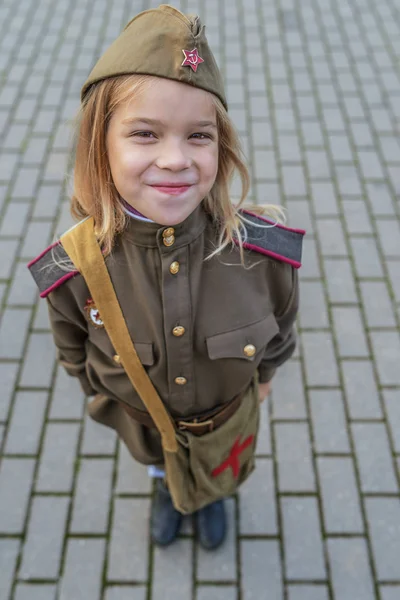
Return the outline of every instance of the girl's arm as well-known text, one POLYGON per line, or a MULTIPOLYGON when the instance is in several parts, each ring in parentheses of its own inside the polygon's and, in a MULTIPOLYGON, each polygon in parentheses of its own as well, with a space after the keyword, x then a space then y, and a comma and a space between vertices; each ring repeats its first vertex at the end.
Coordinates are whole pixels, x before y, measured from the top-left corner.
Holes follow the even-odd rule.
POLYGON ((288 296, 287 304, 281 312, 277 311, 275 318, 279 327, 279 333, 271 340, 266 349, 264 355, 258 368, 260 383, 266 383, 270 381, 275 373, 276 369, 292 356, 296 345, 296 334, 294 325, 298 309, 299 299, 298 270, 291 267, 292 275, 292 281, 288 296))
POLYGON ((50 297, 46 297, 54 341, 57 348, 57 356, 59 361, 70 375, 78 378, 85 395, 93 395, 97 393, 92 387, 87 377, 85 368, 86 360, 86 355, 85 344, 87 337, 87 330, 80 321, 79 316, 74 314, 73 304, 63 303, 62 309, 55 306, 55 302, 50 297))

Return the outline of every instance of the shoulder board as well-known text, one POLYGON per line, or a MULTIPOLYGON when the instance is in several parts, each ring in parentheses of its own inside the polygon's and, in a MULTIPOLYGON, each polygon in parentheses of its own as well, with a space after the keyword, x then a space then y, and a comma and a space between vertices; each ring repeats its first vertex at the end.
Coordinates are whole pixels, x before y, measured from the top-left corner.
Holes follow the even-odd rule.
POLYGON ((242 208, 240 212, 246 219, 245 225, 247 232, 247 240, 243 243, 243 247, 260 253, 290 264, 297 269, 301 267, 303 236, 306 234, 305 230, 289 228, 264 217, 253 213, 242 208), (272 227, 265 227, 268 223, 272 227), (262 228, 257 225, 264 225, 262 228))
POLYGON ((79 274, 78 270, 66 270, 62 265, 66 263, 70 264, 70 260, 60 241, 58 241, 47 248, 37 257, 30 262, 27 265, 39 289, 41 298, 45 298, 49 294, 69 279, 79 274))

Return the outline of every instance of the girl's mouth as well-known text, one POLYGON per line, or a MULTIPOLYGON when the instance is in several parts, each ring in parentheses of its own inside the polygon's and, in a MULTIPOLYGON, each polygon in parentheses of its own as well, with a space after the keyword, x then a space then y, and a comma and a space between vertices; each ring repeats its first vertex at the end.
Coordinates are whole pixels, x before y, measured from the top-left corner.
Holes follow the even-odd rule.
POLYGON ((176 196, 181 194, 187 191, 191 186, 192 185, 152 185, 151 187, 162 193, 163 193, 176 196))

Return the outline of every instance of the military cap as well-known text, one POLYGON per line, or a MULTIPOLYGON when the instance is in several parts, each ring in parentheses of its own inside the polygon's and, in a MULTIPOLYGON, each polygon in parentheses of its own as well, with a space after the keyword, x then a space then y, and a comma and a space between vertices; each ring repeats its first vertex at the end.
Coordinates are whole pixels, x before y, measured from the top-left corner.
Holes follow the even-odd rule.
POLYGON ((201 24, 199 17, 194 15, 186 15, 170 5, 162 4, 157 8, 141 12, 130 21, 119 36, 98 60, 91 72, 81 91, 81 100, 83 101, 92 84, 117 75, 135 74, 145 74, 162 77, 189 84, 213 93, 218 97, 227 109, 227 104, 221 75, 205 35, 205 26, 201 24))

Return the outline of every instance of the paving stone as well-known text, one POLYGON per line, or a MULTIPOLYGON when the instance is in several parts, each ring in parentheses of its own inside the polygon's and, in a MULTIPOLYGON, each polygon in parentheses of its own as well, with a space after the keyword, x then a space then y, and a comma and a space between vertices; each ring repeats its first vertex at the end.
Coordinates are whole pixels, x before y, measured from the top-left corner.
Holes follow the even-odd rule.
POLYGON ((62 366, 58 364, 53 390, 53 394, 49 414, 49 419, 82 419, 84 410, 84 403, 85 397, 78 380, 68 375, 62 366))
POLYGON ((7 302, 8 306, 17 305, 32 305, 35 301, 37 293, 37 287, 27 267, 25 262, 19 262, 16 266, 7 302))
POLYGON ((329 323, 327 311, 327 307, 325 302, 323 286, 320 281, 308 281, 300 280, 300 294, 303 299, 299 309, 300 325, 303 328, 320 328, 329 327, 329 323))
POLYGON ((30 203, 18 202, 11 202, 8 205, 4 215, 2 219, 0 231, 0 236, 11 236, 20 237, 24 231, 30 209, 30 203))
POLYGON ((20 541, 16 539, 8 538, 0 538, 0 571, 2 575, 0 579, 0 597, 6 600, 8 599, 12 588, 14 573, 17 561, 19 551, 20 541))
POLYGON ((366 498, 365 503, 367 518, 375 565, 377 573, 377 579, 380 581, 398 581, 400 578, 400 568, 398 558, 400 550, 400 531, 398 525, 400 521, 400 503, 399 498, 366 498))
POLYGON ((340 357, 369 357, 369 351, 361 317, 360 310, 356 307, 333 307, 332 312, 333 320, 337 343, 340 357))
POLYGON ((3 142, 3 149, 8 150, 12 150, 21 151, 23 143, 27 135, 28 129, 28 124, 12 124, 8 130, 7 134, 3 142))
POLYGON ((282 497, 281 502, 283 522, 283 533, 285 552, 285 572, 286 578, 296 580, 324 580, 326 576, 321 528, 316 497, 282 497))
POLYGON ((149 535, 148 528, 148 522, 150 506, 150 501, 142 498, 130 499, 115 498, 111 536, 107 569, 107 580, 126 581, 143 581, 147 580, 149 535))
POLYGON ((342 600, 354 600, 354 598, 362 598, 366 600, 374 600, 375 596, 374 587, 366 542, 364 538, 344 539, 337 538, 328 540, 328 552, 331 571, 332 581, 335 598, 342 600))
POLYGON ((305 178, 303 168, 300 166, 287 166, 283 165, 282 168, 282 177, 284 192, 286 197, 292 197, 299 196, 303 197, 307 195, 307 191, 305 178))
POLYGON ((362 294, 364 307, 369 328, 370 327, 381 327, 390 326, 395 327, 396 323, 392 307, 390 298, 388 294, 387 288, 384 282, 360 282, 360 287, 362 294))
POLYGON ((382 392, 384 400, 386 414, 387 416, 387 421, 389 425, 391 434, 393 441, 395 452, 400 453, 400 411, 399 390, 383 390, 382 392))
POLYGON ((56 600, 56 586, 52 585, 34 584, 17 584, 15 592, 14 600, 56 600))
POLYGON ((18 161, 18 154, 11 154, 3 151, 0 155, 0 181, 4 181, 8 183, 11 181, 18 161))
POLYGON ((31 222, 26 233, 24 243, 21 252, 21 256, 28 259, 36 258, 49 244, 52 240, 52 233, 53 223, 45 221, 39 222, 31 222))
POLYGON ((243 592, 242 595, 243 600, 253 600, 265 596, 265 591, 268 590, 268 597, 275 600, 281 600, 283 596, 282 573, 279 544, 274 540, 241 540, 241 568, 243 592))
POLYGON ((89 598, 100 598, 101 594, 103 565, 105 556, 105 539, 84 539, 69 539, 67 545, 66 556, 63 575, 60 579, 60 600, 86 600, 89 598))
POLYGON ((322 131, 320 121, 308 121, 306 122, 301 122, 300 125, 301 128, 305 146, 307 147, 322 146, 324 143, 324 139, 322 131))
POLYGON ((19 359, 22 357, 25 340, 31 315, 31 310, 25 309, 18 309, 6 308, 3 314, 3 317, 0 324, 0 359, 19 359))
POLYGON ((30 454, 34 455, 38 453, 40 439, 44 421, 45 413, 48 397, 46 393, 42 392, 17 392, 14 403, 5 448, 5 454, 30 454))
POLYGON ((316 216, 335 216, 339 215, 339 208, 335 191, 331 182, 325 182, 313 181, 311 183, 311 187, 314 211, 316 216))
POLYGON ((398 303, 400 303, 400 261, 387 261, 386 265, 389 273, 391 288, 393 292, 395 298, 398 303))
POLYGON ((272 393, 272 415, 273 419, 306 419, 307 415, 304 391, 304 385, 300 363, 297 361, 292 360, 283 364, 278 370, 273 380, 272 393))
POLYGON ((395 216, 394 203, 391 194, 386 183, 382 182, 375 182, 373 183, 367 183, 366 188, 369 200, 371 212, 376 216, 395 216))
POLYGON ((346 360, 341 362, 343 374, 347 405, 351 419, 378 419, 382 418, 382 412, 379 400, 379 395, 373 371, 371 360, 346 360))
POLYGON ((340 194, 344 197, 350 197, 354 196, 358 198, 362 196, 362 189, 360 179, 356 169, 354 165, 348 164, 345 165, 335 164, 334 167, 336 174, 337 184, 339 188, 340 194))
POLYGON ((325 258, 324 260, 326 276, 326 283, 328 290, 328 296, 331 303, 340 303, 344 302, 349 303, 354 303, 358 302, 355 284, 355 280, 352 273, 350 262, 347 258, 337 258, 333 259, 325 258))
POLYGON ((36 189, 39 177, 39 169, 36 167, 21 167, 18 171, 16 179, 13 187, 12 188, 12 198, 32 198, 35 194, 36 189))
POLYGON ((347 256, 347 249, 342 226, 339 219, 327 218, 317 220, 316 225, 323 256, 347 256))
POLYGON ((346 229, 351 234, 363 233, 368 234, 373 234, 373 231, 366 204, 363 200, 352 199, 347 201, 345 199, 342 203, 344 215, 346 222, 346 229))
POLYGON ((113 470, 113 461, 110 459, 81 459, 79 466, 72 517, 70 528, 71 533, 76 534, 99 534, 107 532, 113 470))
POLYGON ((80 453, 83 455, 115 455, 117 437, 115 431, 107 427, 101 425, 92 420, 89 416, 86 416, 84 422, 84 430, 82 443, 80 453))
POLYGON ((257 149, 254 152, 254 166, 255 178, 258 180, 277 179, 277 168, 276 164, 275 153, 271 151, 257 149))
POLYGON ((54 219, 57 212, 61 194, 61 186, 53 184, 47 185, 42 184, 39 188, 37 195, 32 217, 37 218, 45 218, 54 219))
POLYGON ((238 592, 236 587, 230 586, 198 586, 197 591, 196 600, 238 600, 238 592))
POLYGON ((288 589, 288 600, 329 600, 328 588, 324 585, 289 585, 287 589, 288 589))
POLYGON ((51 334, 44 334, 31 334, 29 338, 24 364, 21 376, 20 385, 30 387, 50 387, 55 357, 55 349, 53 339, 51 334))
POLYGON ((400 585, 387 585, 383 586, 383 585, 379 587, 380 591, 380 600, 397 600, 400 596, 400 585))
POLYGON ((308 176, 312 179, 330 178, 330 168, 325 150, 321 149, 317 150, 306 150, 306 158, 308 169, 308 176))
POLYGON ((362 492, 368 492, 381 493, 398 491, 398 486, 387 436, 387 432, 383 423, 353 423, 351 427, 353 436, 361 482, 362 492))
POLYGON ((321 276, 317 251, 316 243, 314 239, 310 237, 306 237, 303 242, 302 267, 302 277, 304 278, 308 277, 313 278, 320 278, 321 276))
POLYGON ((308 426, 304 423, 275 423, 274 427, 276 443, 276 452, 278 468, 278 484, 280 492, 307 491, 315 491, 315 477, 312 463, 311 448, 308 426))
POLYGON ((310 390, 310 406, 312 419, 315 448, 318 453, 350 453, 350 448, 346 426, 346 420, 342 395, 341 390, 310 390))
POLYGON ((256 460, 256 470, 244 484, 240 487, 239 492, 240 501, 239 526, 241 535, 277 535, 276 494, 272 459, 259 459, 256 460))
POLYGON ((45 158, 49 141, 47 137, 31 137, 23 152, 22 161, 22 165, 32 165, 41 166, 45 158))
POLYGON ((69 501, 67 497, 35 496, 33 500, 28 528, 27 537, 25 542, 19 576, 21 580, 32 579, 57 579, 61 560, 61 555, 69 501))
POLYGON ((80 425, 73 423, 48 423, 46 429, 38 474, 36 481, 36 491, 43 492, 70 492, 74 473, 76 448, 77 447, 80 425))
POLYGON ((152 600, 186 600, 192 597, 193 578, 192 541, 179 539, 166 553, 164 548, 155 547, 153 562, 152 595, 152 600))
POLYGON ((364 178, 369 179, 384 179, 385 176, 382 167, 381 163, 377 154, 375 151, 358 151, 358 159, 361 169, 364 178))
POLYGON ((271 434, 270 430, 269 409, 269 398, 263 402, 260 411, 260 420, 258 436, 256 446, 256 456, 260 456, 271 455, 272 451, 271 446, 271 434))
POLYGON ((148 475, 146 466, 139 463, 133 459, 124 443, 119 439, 118 446, 118 454, 117 481, 115 491, 119 494, 151 494, 152 482, 148 475))
POLYGON ((400 337, 398 331, 371 331, 370 336, 372 344, 374 357, 378 371, 378 375, 381 385, 400 385, 400 371, 398 367, 398 356, 400 356, 400 337))
POLYGON ((278 143, 280 158, 281 162, 299 162, 301 159, 301 152, 298 135, 278 135, 278 143))
POLYGON ((300 336, 305 357, 305 362, 307 385, 312 386, 333 386, 339 384, 338 375, 331 334, 327 332, 302 332, 300 336))
POLYGON ((321 492, 325 530, 328 534, 333 533, 362 533, 364 530, 359 497, 355 475, 354 465, 351 458, 325 458, 319 457, 317 461, 319 477, 321 485, 321 492))
MULTIPOLYGON (((42 332, 45 331, 50 331, 51 329, 48 311, 47 303, 40 298, 37 298, 36 309, 34 318, 32 326, 32 331, 38 332, 38 330, 42 332)), ((30 275, 32 281, 34 280, 30 275)), ((39 292, 36 290, 36 294, 39 292)))
POLYGON ((288 225, 302 229, 306 231, 308 235, 314 234, 314 228, 313 219, 310 208, 310 203, 306 200, 302 200, 296 199, 294 200, 287 200, 286 205, 288 212, 287 214, 288 218, 288 225))
POLYGON ((2 261, 0 264, 0 279, 8 279, 12 273, 14 260, 15 260, 18 247, 18 240, 0 240, 0 254, 2 257, 2 261))
POLYGON ((381 263, 374 238, 368 237, 361 238, 350 237, 350 241, 356 269, 358 277, 383 277, 383 272, 381 263))
POLYGON ((6 421, 7 419, 12 397, 17 376, 17 372, 19 367, 18 363, 13 363, 9 362, 5 363, 0 363, 0 421, 6 421))
POLYGON ((236 536, 235 503, 234 499, 230 498, 225 501, 227 520, 227 536, 223 545, 211 553, 199 546, 197 557, 197 580, 202 581, 237 581, 237 567, 236 546, 235 542, 236 536))
POLYGON ((399 223, 393 220, 376 219, 376 224, 378 231, 379 241, 382 248, 383 254, 387 257, 391 256, 396 257, 400 257, 400 228, 399 223))
POLYGON ((0 532, 8 534, 20 533, 23 531, 31 490, 35 465, 35 460, 31 459, 17 459, 3 458, 0 473, 0 532))
POLYGON ((136 586, 122 586, 114 585, 106 588, 105 600, 146 600, 147 596, 147 591, 146 587, 140 585, 136 586))

